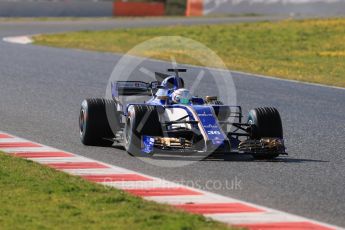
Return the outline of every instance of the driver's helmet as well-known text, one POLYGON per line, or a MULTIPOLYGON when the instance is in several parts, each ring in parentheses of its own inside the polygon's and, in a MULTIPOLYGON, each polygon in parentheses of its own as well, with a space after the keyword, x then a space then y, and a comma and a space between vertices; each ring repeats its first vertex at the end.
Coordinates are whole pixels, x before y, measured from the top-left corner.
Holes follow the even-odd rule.
POLYGON ((181 88, 174 91, 171 97, 173 102, 179 104, 189 104, 192 98, 192 95, 189 90, 184 88, 181 88))
MULTIPOLYGON (((165 87, 167 89, 173 89, 177 86, 176 77, 172 76, 168 76, 170 77, 165 78, 162 83, 161 85, 165 87)), ((180 88, 183 88, 184 86, 184 82, 182 78, 178 78, 180 82, 179 83, 180 88)))

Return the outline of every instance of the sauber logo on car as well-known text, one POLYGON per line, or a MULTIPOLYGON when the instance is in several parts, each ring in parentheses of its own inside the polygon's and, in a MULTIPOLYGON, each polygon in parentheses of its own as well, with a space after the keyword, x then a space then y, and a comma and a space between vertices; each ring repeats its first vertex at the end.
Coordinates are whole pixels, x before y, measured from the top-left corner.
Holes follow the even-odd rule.
POLYGON ((206 114, 205 112, 202 114, 198 114, 199 117, 211 117, 214 115, 212 114, 206 114))
POLYGON ((218 140, 218 142, 219 142, 223 141, 228 139, 227 138, 220 128, 218 124, 217 119, 214 114, 213 109, 212 107, 204 106, 194 106, 193 108, 195 111, 198 117, 208 139, 211 140, 218 140))

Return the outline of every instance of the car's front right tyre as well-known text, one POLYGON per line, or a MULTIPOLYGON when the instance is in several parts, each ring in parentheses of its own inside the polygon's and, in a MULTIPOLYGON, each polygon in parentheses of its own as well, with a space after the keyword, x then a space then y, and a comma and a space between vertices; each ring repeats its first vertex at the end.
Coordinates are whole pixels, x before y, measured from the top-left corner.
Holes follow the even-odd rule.
POLYGON ((81 142, 85 145, 96 146, 111 146, 113 143, 112 138, 114 138, 114 135, 110 127, 107 116, 106 111, 106 106, 112 106, 116 110, 115 105, 113 101, 101 98, 92 98, 90 99, 86 99, 82 102, 80 111, 79 120, 79 130, 81 142))
POLYGON ((131 105, 128 110, 128 115, 126 118, 124 133, 124 145, 126 150, 130 155, 135 156, 150 156, 154 153, 145 153, 142 149, 142 139, 144 135, 151 136, 162 136, 162 129, 159 121, 159 117, 158 112, 155 106, 145 105, 131 105))

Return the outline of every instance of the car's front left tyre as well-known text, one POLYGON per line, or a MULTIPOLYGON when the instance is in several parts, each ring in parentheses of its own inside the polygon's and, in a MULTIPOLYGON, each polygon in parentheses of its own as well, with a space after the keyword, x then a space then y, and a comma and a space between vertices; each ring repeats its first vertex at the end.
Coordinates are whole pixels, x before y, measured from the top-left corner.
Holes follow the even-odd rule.
MULTIPOLYGON (((262 138, 274 138, 283 139, 283 130, 281 118, 279 113, 277 109, 272 107, 264 107, 262 108, 258 108, 252 109, 249 113, 248 119, 248 123, 252 125, 251 139, 258 140, 262 138)), ((259 154, 251 154, 256 159, 273 159, 279 156, 280 154, 279 152, 275 153, 271 153, 259 154)))

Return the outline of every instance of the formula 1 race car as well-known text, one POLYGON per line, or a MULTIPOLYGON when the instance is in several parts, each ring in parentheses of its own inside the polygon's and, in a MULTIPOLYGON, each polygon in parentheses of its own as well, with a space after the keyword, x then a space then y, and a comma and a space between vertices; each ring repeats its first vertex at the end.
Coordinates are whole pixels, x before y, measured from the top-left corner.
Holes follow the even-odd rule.
POLYGON ((225 105, 215 96, 198 97, 191 95, 190 91, 184 87, 184 80, 179 76, 179 72, 186 72, 186 69, 168 69, 169 74, 156 73, 162 81, 147 82, 137 81, 117 81, 111 83, 112 99, 105 99, 101 98, 87 99, 82 102, 79 119, 80 138, 84 145, 103 146, 111 146, 115 142, 122 144, 128 153, 134 156, 151 156, 156 153, 173 152, 204 153, 206 157, 214 154, 241 153, 251 154, 255 159, 272 159, 282 154, 286 154, 284 145, 282 124, 279 112, 274 108, 269 107, 252 109, 249 113, 247 122, 242 122, 242 110, 240 106, 225 105), (143 103, 122 103, 120 97, 130 97, 136 95, 148 95, 152 98, 143 103))

